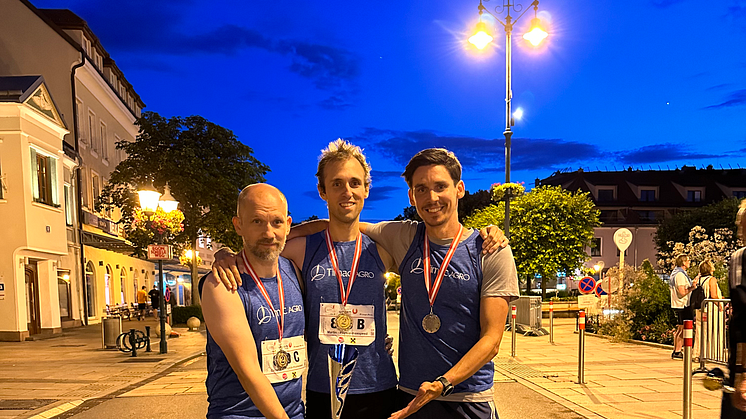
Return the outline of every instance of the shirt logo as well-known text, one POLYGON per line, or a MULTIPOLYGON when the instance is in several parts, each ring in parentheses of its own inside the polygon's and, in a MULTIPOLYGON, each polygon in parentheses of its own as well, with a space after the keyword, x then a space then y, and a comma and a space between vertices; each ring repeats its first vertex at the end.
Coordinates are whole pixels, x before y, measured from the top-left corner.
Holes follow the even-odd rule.
POLYGON ((257 311, 257 316, 258 324, 261 325, 269 322, 272 318, 272 314, 270 310, 264 306, 262 304, 257 311))
MULTIPOLYGON (((328 268, 320 265, 316 265, 315 267, 310 270, 310 281, 317 281, 323 279, 328 276, 333 277, 335 276, 334 269, 330 267, 328 268)), ((375 278, 375 273, 370 271, 358 270, 356 278, 375 278)), ((349 278, 350 274, 350 270, 340 270, 340 273, 343 278, 349 278)))
MULTIPOLYGON (((410 269, 410 274, 419 275, 424 273, 424 269, 422 259, 420 256, 411 262, 410 269)), ((447 269, 444 275, 446 277, 458 279, 466 281, 470 281, 470 275, 468 274, 457 272, 451 269, 447 269)), ((431 275, 437 275, 439 269, 431 265, 431 275)))

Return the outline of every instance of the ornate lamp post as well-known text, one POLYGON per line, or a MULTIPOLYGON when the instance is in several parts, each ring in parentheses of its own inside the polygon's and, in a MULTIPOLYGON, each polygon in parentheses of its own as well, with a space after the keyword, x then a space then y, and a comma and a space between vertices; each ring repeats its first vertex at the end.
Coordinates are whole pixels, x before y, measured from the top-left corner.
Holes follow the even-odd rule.
MULTIPOLYGON (((483 4, 482 0, 480 0, 479 9, 480 19, 475 28, 475 34, 469 38, 469 42, 479 49, 483 49, 494 39, 490 34, 486 24, 481 19, 482 15, 485 11, 504 27, 506 38, 506 49, 505 53, 506 67, 506 90, 505 129, 504 133, 505 139, 505 182, 510 183, 511 139, 513 133, 511 128, 514 124, 512 113, 512 36, 513 26, 529 9, 523 9, 522 5, 517 5, 509 0, 503 0, 502 6, 495 7, 495 13, 490 12, 483 4), (498 16, 502 14, 507 12, 504 23, 498 16), (520 13, 518 17, 514 19, 511 15, 511 8, 514 13, 520 13)), ((546 32, 539 27, 540 22, 537 16, 539 0, 534 0, 531 4, 534 10, 535 16, 531 24, 531 30, 522 37, 536 46, 547 36, 546 32)), ((510 237, 510 200, 512 194, 509 189, 505 195, 505 235, 510 237)))
MULTIPOLYGON (((140 206, 144 214, 151 220, 159 206, 166 214, 178 208, 178 202, 171 196, 169 187, 167 185, 162 196, 151 184, 138 191, 140 206)), ((166 322, 165 287, 163 271, 163 258, 169 259, 171 254, 170 246, 166 245, 167 252, 158 255, 160 299, 159 303, 160 321, 160 354, 167 354, 167 339, 165 327, 166 322)), ((162 234, 156 233, 156 244, 160 245, 163 240, 162 234)), ((151 245, 147 251, 151 256, 151 245)), ((153 253, 158 253, 156 248, 153 253)))

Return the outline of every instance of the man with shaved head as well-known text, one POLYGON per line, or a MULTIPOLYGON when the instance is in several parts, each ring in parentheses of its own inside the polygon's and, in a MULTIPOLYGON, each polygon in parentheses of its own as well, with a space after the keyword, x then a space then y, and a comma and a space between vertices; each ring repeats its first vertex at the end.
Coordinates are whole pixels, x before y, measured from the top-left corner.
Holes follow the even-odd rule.
POLYGON ((266 184, 252 184, 242 190, 238 198, 237 213, 232 220, 236 231, 243 239, 243 250, 239 255, 242 284, 234 294, 223 286, 211 273, 200 282, 203 312, 208 332, 207 352, 208 360, 208 376, 206 382, 209 404, 207 418, 304 418, 304 408, 301 398, 302 387, 301 378, 305 362, 305 354, 303 301, 299 284, 297 267, 281 256, 291 224, 285 197, 277 188, 266 184))

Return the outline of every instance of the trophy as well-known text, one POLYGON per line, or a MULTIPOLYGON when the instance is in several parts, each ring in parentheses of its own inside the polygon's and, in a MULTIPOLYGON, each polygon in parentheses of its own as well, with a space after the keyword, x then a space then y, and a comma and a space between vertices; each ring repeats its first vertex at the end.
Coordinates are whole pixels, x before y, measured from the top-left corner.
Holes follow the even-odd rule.
POLYGON ((349 387, 353 371, 357 361, 358 355, 358 350, 352 346, 344 344, 336 344, 329 348, 328 362, 330 379, 331 412, 333 418, 340 419, 345 400, 349 387))

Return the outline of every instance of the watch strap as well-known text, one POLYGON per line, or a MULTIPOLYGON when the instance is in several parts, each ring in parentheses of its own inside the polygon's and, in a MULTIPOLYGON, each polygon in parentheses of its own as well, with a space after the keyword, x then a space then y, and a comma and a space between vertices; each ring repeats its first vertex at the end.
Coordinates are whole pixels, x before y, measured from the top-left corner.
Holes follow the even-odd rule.
POLYGON ((440 376, 435 379, 438 381, 443 385, 443 389, 441 393, 441 396, 447 396, 452 393, 454 387, 453 386, 448 379, 443 376, 440 376))

